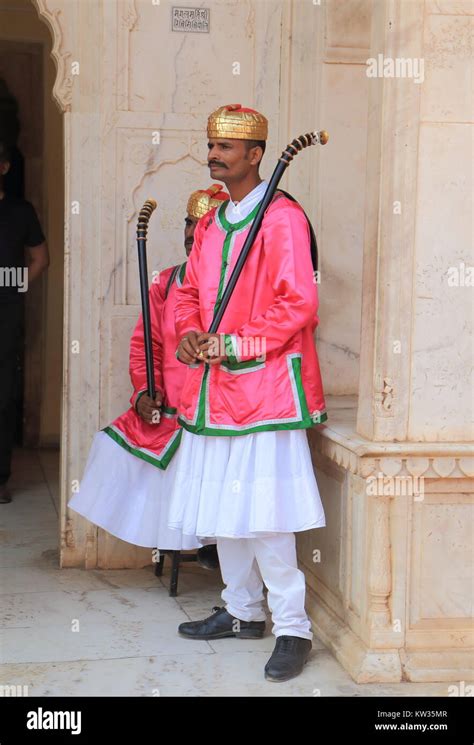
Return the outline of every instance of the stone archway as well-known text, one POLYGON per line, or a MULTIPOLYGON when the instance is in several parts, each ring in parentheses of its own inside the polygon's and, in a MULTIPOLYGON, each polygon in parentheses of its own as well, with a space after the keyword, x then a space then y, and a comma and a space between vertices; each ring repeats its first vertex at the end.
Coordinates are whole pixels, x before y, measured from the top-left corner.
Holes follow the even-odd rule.
MULTIPOLYGON (((62 394, 60 485, 60 563, 62 567, 83 565, 90 568, 97 565, 97 529, 75 514, 69 517, 67 513, 67 502, 80 478, 91 438, 98 425, 99 396, 89 395, 91 390, 99 391, 99 369, 97 351, 99 344, 99 306, 96 280, 98 272, 82 243, 92 247, 98 240, 97 216, 100 209, 93 195, 99 192, 99 182, 92 188, 94 164, 99 162, 99 125, 96 113, 100 110, 99 94, 94 85, 98 65, 91 64, 90 46, 100 47, 100 5, 64 0, 31 0, 41 20, 48 26, 52 39, 51 55, 56 65, 56 78, 52 90, 52 97, 63 116, 64 192, 64 273, 63 375, 62 394), (83 138, 95 141, 95 151, 91 160, 83 156, 82 148, 83 138), (84 38, 78 31, 90 23, 95 31, 84 38), (74 68, 80 81, 74 101, 74 68), (78 205, 78 213, 72 212, 71 203, 78 205), (72 256, 71 245, 78 246, 72 256), (88 219, 81 219, 86 211, 88 219)), ((97 260, 99 252, 96 246, 93 255, 97 260)))
POLYGON ((66 51, 65 44, 66 29, 65 9, 66 3, 62 2, 51 3, 46 0, 31 0, 31 2, 36 9, 40 18, 49 28, 52 39, 52 46, 51 55, 56 65, 57 71, 57 76, 53 88, 52 95, 60 111, 64 113, 71 110, 72 79, 68 65, 68 61, 72 54, 66 51))

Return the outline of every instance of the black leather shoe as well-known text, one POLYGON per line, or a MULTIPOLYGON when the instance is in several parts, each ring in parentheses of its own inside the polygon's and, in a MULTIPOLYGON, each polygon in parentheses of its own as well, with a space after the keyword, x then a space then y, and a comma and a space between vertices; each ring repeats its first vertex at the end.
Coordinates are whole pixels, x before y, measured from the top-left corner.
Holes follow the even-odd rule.
POLYGON ((245 639, 258 639, 263 637, 265 628, 265 621, 254 621, 252 622, 242 621, 229 614, 224 607, 213 607, 214 613, 206 619, 199 621, 186 622, 179 625, 178 630, 179 634, 184 637, 201 640, 206 640, 233 637, 245 639))
POLYGON ((307 661, 312 648, 312 644, 311 640, 299 637, 282 635, 277 638, 274 650, 270 658, 265 667, 265 678, 270 681, 277 682, 281 682, 289 680, 299 675, 302 671, 304 666, 307 661))
POLYGON ((219 568, 219 561, 217 549, 217 545, 206 545, 197 550, 197 561, 198 565, 204 568, 211 570, 215 570, 219 568))

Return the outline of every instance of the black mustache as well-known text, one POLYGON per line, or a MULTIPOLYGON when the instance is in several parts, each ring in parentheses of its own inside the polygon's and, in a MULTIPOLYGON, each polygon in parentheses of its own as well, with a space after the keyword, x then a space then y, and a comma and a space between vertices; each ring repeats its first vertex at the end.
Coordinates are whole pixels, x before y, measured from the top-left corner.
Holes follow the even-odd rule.
POLYGON ((218 166, 223 168, 227 168, 228 167, 224 164, 219 162, 213 161, 211 163, 210 161, 208 165, 209 169, 212 165, 218 166))

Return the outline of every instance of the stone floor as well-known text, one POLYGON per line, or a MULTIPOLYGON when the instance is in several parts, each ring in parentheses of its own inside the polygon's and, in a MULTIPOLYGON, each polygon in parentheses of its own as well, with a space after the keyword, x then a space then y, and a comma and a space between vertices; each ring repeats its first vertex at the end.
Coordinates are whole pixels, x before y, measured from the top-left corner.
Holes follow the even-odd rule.
POLYGON ((396 696, 447 695, 447 683, 357 685, 318 639, 314 640, 312 656, 301 676, 281 685, 264 681, 263 670, 274 644, 271 634, 258 641, 228 639, 210 642, 184 640, 177 635, 176 628, 180 622, 208 615, 213 605, 219 604, 222 585, 219 575, 189 564, 181 570, 178 598, 169 598, 167 588, 169 577, 166 569, 162 579, 156 578, 151 567, 141 570, 88 570, 58 568, 58 452, 21 450, 16 453, 11 488, 14 498, 12 504, 0 505, 0 616, 2 629, 0 639, 0 685, 27 686, 28 695, 131 696, 396 696))

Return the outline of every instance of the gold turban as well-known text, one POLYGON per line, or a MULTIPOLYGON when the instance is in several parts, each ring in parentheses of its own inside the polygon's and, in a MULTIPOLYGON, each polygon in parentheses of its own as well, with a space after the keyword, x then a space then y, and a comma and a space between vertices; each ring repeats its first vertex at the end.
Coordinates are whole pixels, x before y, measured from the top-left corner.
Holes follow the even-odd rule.
POLYGON ((187 206, 187 213, 198 219, 205 215, 214 207, 218 207, 225 201, 229 199, 229 195, 225 192, 219 184, 214 184, 207 189, 195 191, 190 195, 187 206))
POLYGON ((210 115, 208 120, 207 131, 208 138, 216 138, 266 141, 268 136, 268 121, 261 113, 249 108, 244 108, 239 104, 231 104, 219 108, 210 115))

